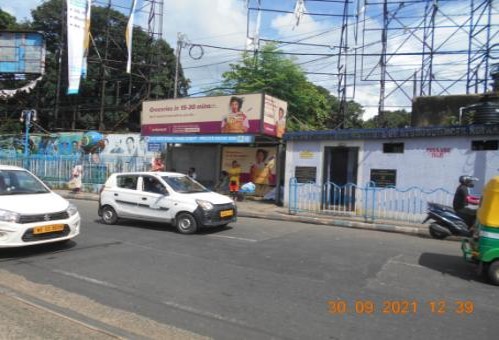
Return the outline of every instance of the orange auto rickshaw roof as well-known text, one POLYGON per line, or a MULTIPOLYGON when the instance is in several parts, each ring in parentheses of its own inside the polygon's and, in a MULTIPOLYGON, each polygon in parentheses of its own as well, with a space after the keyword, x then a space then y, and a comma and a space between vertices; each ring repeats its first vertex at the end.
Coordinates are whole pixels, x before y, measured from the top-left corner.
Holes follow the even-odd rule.
POLYGON ((483 226, 490 227, 499 228, 499 175, 491 179, 485 186, 481 200, 479 209, 477 214, 478 220, 483 226))

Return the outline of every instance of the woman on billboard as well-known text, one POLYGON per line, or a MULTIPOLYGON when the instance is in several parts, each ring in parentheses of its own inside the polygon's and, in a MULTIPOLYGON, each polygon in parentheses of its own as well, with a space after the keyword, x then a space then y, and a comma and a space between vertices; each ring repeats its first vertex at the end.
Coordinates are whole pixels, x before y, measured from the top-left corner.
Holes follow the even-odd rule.
POLYGON ((268 151, 259 148, 256 152, 256 162, 251 166, 250 171, 250 178, 252 182, 256 185, 255 196, 264 196, 268 190, 268 187, 271 181, 272 177, 272 171, 275 165, 275 159, 274 156, 268 157, 268 151))
POLYGON ((285 114, 284 110, 281 106, 278 111, 278 116, 276 120, 275 127, 275 133, 276 137, 281 138, 285 132, 286 125, 285 114))
POLYGON ((249 121, 245 113, 241 111, 243 102, 243 98, 232 96, 229 103, 231 112, 224 117, 221 124, 221 132, 224 133, 241 133, 239 134, 247 133, 249 129, 249 121))

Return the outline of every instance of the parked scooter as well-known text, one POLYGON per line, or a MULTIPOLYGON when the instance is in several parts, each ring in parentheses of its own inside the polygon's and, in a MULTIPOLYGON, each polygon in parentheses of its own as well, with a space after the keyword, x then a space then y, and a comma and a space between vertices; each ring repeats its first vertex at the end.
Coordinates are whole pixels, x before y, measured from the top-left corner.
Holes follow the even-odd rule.
POLYGON ((463 219, 457 215, 453 208, 445 205, 428 202, 428 214, 426 218, 423 222, 423 224, 429 220, 433 220, 429 227, 429 232, 432 237, 436 239, 443 239, 452 235, 457 236, 470 237, 472 233, 470 231, 471 225, 467 225, 463 219))
POLYGON ((479 202, 479 197, 470 194, 468 189, 474 187, 474 182, 478 180, 476 177, 466 176, 459 176, 459 182, 460 184, 456 190, 453 201, 453 207, 451 207, 435 203, 428 203, 428 215, 423 224, 430 220, 435 220, 431 224, 429 228, 430 235, 434 238, 439 239, 443 239, 452 235, 466 237, 471 237, 472 233, 470 230, 474 224, 476 219, 476 210, 469 205, 477 205, 479 202))

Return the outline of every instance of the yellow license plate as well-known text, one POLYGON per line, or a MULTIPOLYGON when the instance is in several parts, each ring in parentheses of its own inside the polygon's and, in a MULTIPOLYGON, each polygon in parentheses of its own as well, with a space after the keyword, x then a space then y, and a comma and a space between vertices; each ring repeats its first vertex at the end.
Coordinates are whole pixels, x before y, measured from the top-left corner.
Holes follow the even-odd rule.
POLYGON ((40 234, 54 232, 63 231, 64 229, 64 224, 57 224, 53 225, 49 225, 37 227, 33 228, 33 234, 40 234))
POLYGON ((234 215, 234 211, 232 210, 224 210, 226 211, 221 211, 220 213, 220 217, 227 217, 232 216, 234 215))

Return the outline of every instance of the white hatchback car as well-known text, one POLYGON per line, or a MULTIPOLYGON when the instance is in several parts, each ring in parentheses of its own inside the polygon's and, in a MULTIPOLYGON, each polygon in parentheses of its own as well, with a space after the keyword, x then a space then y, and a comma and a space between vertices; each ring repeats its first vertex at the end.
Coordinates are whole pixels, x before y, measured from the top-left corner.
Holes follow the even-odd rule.
POLYGON ((186 175, 172 172, 137 172, 133 173, 117 173, 110 176, 101 190, 99 201, 99 214, 105 224, 115 224, 119 218, 124 218, 162 222, 174 224, 179 232, 185 234, 195 233, 202 226, 223 226, 236 221, 237 210, 233 200, 226 196, 211 191, 186 175))
POLYGON ((0 165, 0 248, 17 247, 46 243, 67 241, 78 235, 80 231, 80 216, 76 207, 68 201, 50 190, 45 184, 29 171, 19 167, 0 165))

